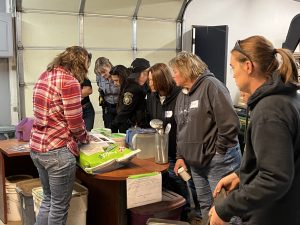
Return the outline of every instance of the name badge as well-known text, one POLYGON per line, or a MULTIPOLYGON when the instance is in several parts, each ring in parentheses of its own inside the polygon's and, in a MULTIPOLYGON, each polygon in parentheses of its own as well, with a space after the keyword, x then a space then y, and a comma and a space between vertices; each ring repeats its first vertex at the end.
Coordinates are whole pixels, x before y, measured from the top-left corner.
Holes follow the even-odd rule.
POLYGON ((190 108, 198 108, 199 100, 196 100, 192 102, 191 101, 190 108))
POLYGON ((173 114, 173 112, 171 111, 165 111, 165 117, 167 118, 171 118, 173 114))

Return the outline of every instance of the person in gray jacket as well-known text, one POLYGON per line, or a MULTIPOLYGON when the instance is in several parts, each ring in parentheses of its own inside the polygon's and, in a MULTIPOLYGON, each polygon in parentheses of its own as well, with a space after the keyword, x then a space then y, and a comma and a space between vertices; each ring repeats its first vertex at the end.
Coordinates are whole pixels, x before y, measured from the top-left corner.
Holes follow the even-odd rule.
POLYGON ((175 57, 169 63, 173 71, 173 77, 178 86, 182 86, 183 90, 178 96, 175 108, 175 117, 177 124, 177 160, 174 168, 175 174, 181 166, 186 168, 186 162, 190 167, 192 178, 196 187, 197 197, 200 205, 202 216, 204 216, 208 213, 213 201, 212 193, 220 179, 239 168, 241 159, 240 147, 238 142, 239 120, 235 112, 228 90, 209 70, 207 66, 199 57, 194 54, 186 52, 181 52, 175 57))
POLYGON ((286 49, 276 49, 268 40, 261 36, 253 36, 237 42, 231 53, 231 58, 230 62, 236 83, 240 90, 250 94, 247 104, 251 114, 251 119, 247 129, 245 149, 241 166, 239 173, 233 173, 223 178, 218 184, 214 194, 217 195, 223 186, 230 193, 223 201, 218 203, 210 212, 212 225, 222 225, 233 216, 241 216, 243 224, 268 225, 300 225, 300 206, 299 202, 300 178, 300 101, 298 73, 292 54, 286 49), (239 184, 239 189, 233 189, 239 184))

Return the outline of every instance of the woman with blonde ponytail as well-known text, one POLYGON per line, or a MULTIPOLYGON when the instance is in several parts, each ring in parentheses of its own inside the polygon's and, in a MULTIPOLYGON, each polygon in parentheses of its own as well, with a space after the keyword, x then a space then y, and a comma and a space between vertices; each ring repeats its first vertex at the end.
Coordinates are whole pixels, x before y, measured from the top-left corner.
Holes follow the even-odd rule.
POLYGON ((246 145, 240 170, 225 177, 219 182, 214 192, 214 196, 218 195, 222 187, 226 189, 229 194, 225 200, 217 203, 210 211, 210 225, 221 225, 234 216, 238 216, 242 218, 244 224, 267 225, 281 225, 285 224, 294 225, 300 225, 300 206, 299 201, 300 179, 300 99, 297 68, 291 53, 285 49, 277 49, 265 38, 261 36, 253 36, 237 42, 231 52, 231 65, 236 83, 240 91, 251 94, 247 103, 251 116, 251 121, 248 125, 246 136, 246 145))

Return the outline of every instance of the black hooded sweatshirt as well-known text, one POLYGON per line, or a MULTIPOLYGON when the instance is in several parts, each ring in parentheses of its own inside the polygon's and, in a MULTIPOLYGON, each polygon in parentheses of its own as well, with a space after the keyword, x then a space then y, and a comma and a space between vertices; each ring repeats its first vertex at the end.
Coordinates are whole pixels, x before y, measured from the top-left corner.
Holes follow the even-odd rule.
POLYGON ((151 93, 151 94, 147 100, 147 107, 148 117, 149 121, 153 119, 159 119, 163 121, 163 123, 164 129, 169 122, 171 125, 171 129, 169 135, 169 141, 168 156, 172 159, 176 159, 176 130, 177 126, 175 120, 174 114, 174 110, 176 102, 177 97, 181 89, 180 87, 174 86, 170 93, 166 98, 163 103, 164 104, 161 104, 159 96, 157 92, 151 93))
POLYGON ((248 100, 248 105, 251 115, 251 120, 248 127, 245 151, 243 157, 239 175, 240 179, 240 187, 229 194, 227 198, 222 202, 216 205, 216 212, 224 221, 228 221, 233 216, 240 216, 243 220, 243 224, 264 225, 300 225, 300 118, 300 97, 297 86, 291 83, 285 84, 282 79, 278 74, 274 73, 268 81, 256 90, 248 100))
POLYGON ((223 83, 216 79, 212 73, 207 69, 194 83, 188 93, 185 94, 182 92, 178 95, 175 108, 175 117, 177 124, 177 157, 184 159, 186 163, 193 167, 200 168, 204 168, 209 164, 216 153, 225 154, 228 148, 237 146, 238 142, 238 132, 240 124, 237 115, 234 110, 231 98, 228 90, 223 83))

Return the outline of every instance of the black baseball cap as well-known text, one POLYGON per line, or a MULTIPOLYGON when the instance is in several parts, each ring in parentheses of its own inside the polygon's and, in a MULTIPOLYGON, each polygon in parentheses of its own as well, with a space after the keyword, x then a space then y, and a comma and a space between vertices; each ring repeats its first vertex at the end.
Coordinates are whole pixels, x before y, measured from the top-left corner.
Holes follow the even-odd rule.
POLYGON ((137 78, 140 73, 145 70, 149 68, 150 66, 150 65, 149 61, 143 58, 136 58, 131 64, 132 74, 130 74, 129 78, 137 78))

